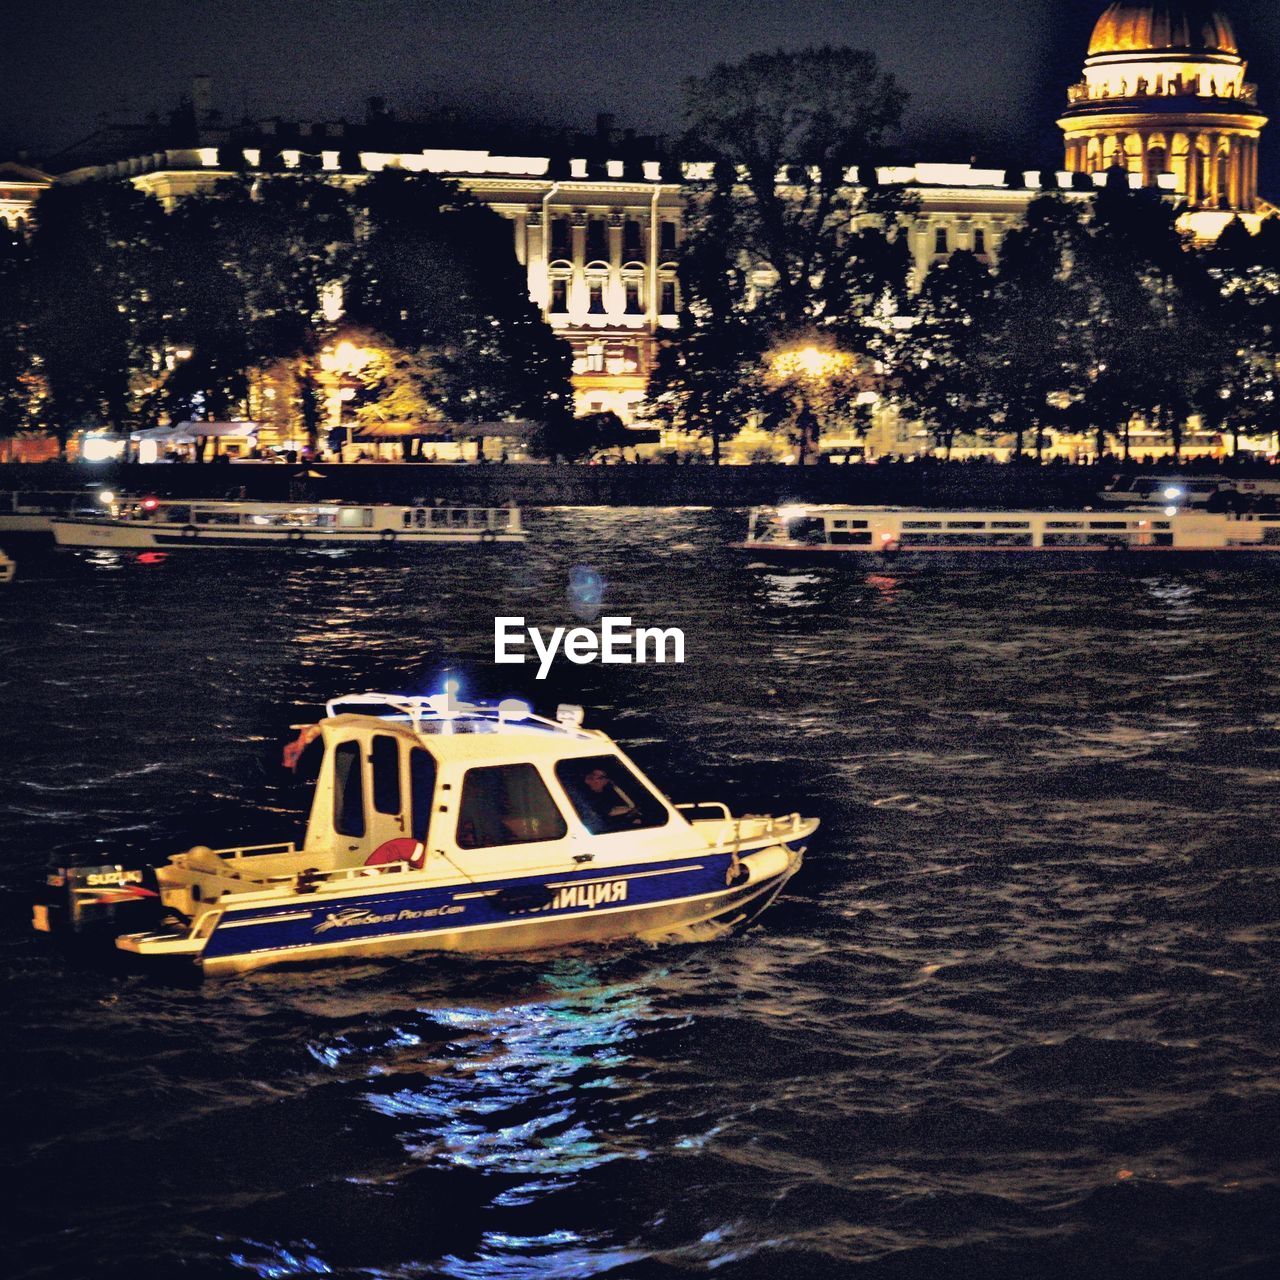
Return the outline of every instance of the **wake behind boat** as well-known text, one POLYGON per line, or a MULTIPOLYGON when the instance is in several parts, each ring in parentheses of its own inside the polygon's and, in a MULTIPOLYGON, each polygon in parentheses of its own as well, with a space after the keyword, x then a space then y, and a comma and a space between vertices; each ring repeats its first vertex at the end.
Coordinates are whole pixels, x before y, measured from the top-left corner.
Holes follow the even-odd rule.
POLYGON ((179 959, 212 974, 285 963, 426 949, 496 953, 632 938, 655 940, 720 933, 748 922, 769 905, 801 863, 804 841, 819 825, 815 818, 734 816, 721 803, 671 804, 603 732, 583 728, 581 708, 561 706, 555 720, 540 718, 518 700, 470 706, 447 693, 426 698, 378 694, 353 695, 330 702, 323 722, 304 727, 285 753, 288 764, 319 738, 323 755, 304 842, 235 848, 193 847, 152 871, 114 865, 65 867, 49 877, 46 898, 35 906, 35 928, 48 932, 107 926, 120 949, 151 961, 179 959), (130 928, 127 916, 165 914, 148 929, 130 928))
POLYGON ((262 502, 246 500, 187 500, 144 498, 112 501, 103 513, 54 519, 51 527, 59 547, 134 550, 258 549, 387 548, 401 544, 481 544, 521 542, 527 538, 518 508, 373 504, 342 502, 262 502))
POLYGON ((981 511, 823 505, 792 505, 752 510, 746 540, 738 547, 764 559, 838 561, 874 566, 892 561, 905 566, 1018 565, 1061 567, 1093 562, 1159 564, 1196 562, 1280 564, 1280 514, 1256 512, 1236 514, 1168 509, 1161 511, 981 511))

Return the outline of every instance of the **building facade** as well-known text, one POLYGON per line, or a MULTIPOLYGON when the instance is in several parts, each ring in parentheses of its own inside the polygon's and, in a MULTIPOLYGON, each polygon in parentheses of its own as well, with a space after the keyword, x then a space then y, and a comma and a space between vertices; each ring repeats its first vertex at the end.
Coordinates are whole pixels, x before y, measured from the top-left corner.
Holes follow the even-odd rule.
MULTIPOLYGON (((168 205, 234 176, 322 172, 349 184, 390 167, 448 177, 509 220, 515 254, 527 272, 529 293, 553 328, 571 344, 578 412, 614 411, 628 424, 637 418, 659 342, 677 326, 681 302, 678 267, 684 184, 709 175, 709 166, 676 162, 653 141, 617 133, 603 116, 594 135, 537 146, 492 148, 455 137, 444 147, 441 126, 394 121, 377 103, 366 122, 289 123, 276 119, 227 125, 212 107, 209 81, 199 77, 189 102, 168 121, 111 127, 57 158, 46 174, 21 166, 0 166, 0 216, 12 222, 30 217, 38 193, 52 182, 124 179, 168 205)), ((1222 13, 1196 5, 1116 3, 1102 13, 1090 42, 1082 81, 1072 87, 1060 124, 1065 134, 1065 167, 1057 172, 1010 172, 958 163, 879 167, 878 184, 900 186, 914 197, 915 212, 907 230, 917 286, 933 263, 963 248, 994 265, 1006 234, 1023 220, 1028 204, 1045 189, 1085 195, 1122 167, 1133 187, 1149 186, 1186 199, 1188 224, 1199 236, 1214 236, 1237 214, 1254 223, 1273 210, 1257 193, 1258 142, 1265 124, 1230 22, 1222 13)))

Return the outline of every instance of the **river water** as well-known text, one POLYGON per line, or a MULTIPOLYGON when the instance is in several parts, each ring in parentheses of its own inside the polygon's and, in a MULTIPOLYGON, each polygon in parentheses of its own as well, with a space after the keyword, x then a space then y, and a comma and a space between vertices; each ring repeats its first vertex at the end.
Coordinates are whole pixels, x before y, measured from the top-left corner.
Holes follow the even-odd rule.
POLYGON ((531 544, 514 551, 304 559, 209 553, 159 562, 28 554, 0 600, 4 693, 3 1129, 10 1149, 5 1273, 10 1277, 590 1277, 809 1277, 1274 1276, 1280 1266, 1280 893, 1275 820, 1280 763, 1280 628, 1273 580, 1251 571, 917 577, 755 567, 725 551, 742 517, 708 510, 533 511, 531 544), (417 957, 187 984, 64 956, 26 928, 28 895, 50 859, 102 860, 299 836, 308 795, 279 768, 280 745, 330 697, 358 689, 434 690, 449 669, 470 693, 580 702, 677 800, 722 799, 743 810, 817 813, 824 822, 802 871, 755 928, 720 942, 495 960, 417 957), (491 660, 496 612, 550 627, 581 615, 584 568, 601 576, 604 611, 686 631, 684 666, 556 666, 548 681, 491 660))

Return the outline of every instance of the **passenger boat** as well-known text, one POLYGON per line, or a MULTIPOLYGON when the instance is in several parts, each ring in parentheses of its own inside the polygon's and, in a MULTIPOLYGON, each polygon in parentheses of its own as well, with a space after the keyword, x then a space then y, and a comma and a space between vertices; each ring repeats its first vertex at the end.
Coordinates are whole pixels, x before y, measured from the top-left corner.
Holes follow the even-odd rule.
POLYGON ((0 584, 6 584, 12 582, 16 573, 16 562, 2 550, 0 550, 0 584))
POLYGON ((81 491, 49 491, 0 491, 0 534, 37 535, 51 535, 53 519, 94 509, 94 494, 81 491))
POLYGON ((651 940, 715 936, 751 920, 769 905, 801 864, 805 841, 819 825, 814 817, 733 816, 722 803, 672 804, 607 735, 582 727, 582 708, 561 706, 554 720, 537 716, 520 700, 467 705, 448 692, 430 697, 364 694, 335 699, 320 724, 304 726, 285 752, 291 766, 316 738, 324 748, 304 842, 217 849, 197 845, 151 870, 118 865, 65 867, 51 875, 33 922, 43 932, 107 927, 119 949, 150 961, 178 959, 211 974, 294 962, 423 950, 499 953, 632 938, 651 940), (149 928, 129 927, 129 914, 164 915, 149 928))
POLYGON ((1162 508, 1172 505, 1182 508, 1195 507, 1223 510, 1252 507, 1260 508, 1280 498, 1280 480, 1251 479, 1225 475, 1143 474, 1116 474, 1097 496, 1106 504, 1129 507, 1150 506, 1162 508))
POLYGON ((1280 514, 1231 514, 1179 509, 1104 511, 981 511, 823 505, 793 505, 752 510, 746 541, 739 546, 760 558, 838 560, 877 564, 893 562, 909 565, 1003 564, 1068 565, 1091 561, 1161 563, 1190 561, 1280 563, 1280 514))
POLYGON ((131 550, 173 550, 385 548, 401 544, 492 543, 522 542, 526 537, 519 508, 409 505, 338 502, 262 502, 247 500, 183 500, 150 498, 113 499, 102 513, 54 519, 51 526, 58 546, 131 550))

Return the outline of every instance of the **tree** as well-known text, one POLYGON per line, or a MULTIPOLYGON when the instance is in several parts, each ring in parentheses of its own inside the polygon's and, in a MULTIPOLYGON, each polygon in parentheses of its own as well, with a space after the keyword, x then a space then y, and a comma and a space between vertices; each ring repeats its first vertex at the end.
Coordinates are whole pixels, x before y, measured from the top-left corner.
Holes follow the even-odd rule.
POLYGON ((1084 233, 1077 207, 1048 194, 1031 202, 1024 224, 1005 239, 988 314, 989 331, 978 355, 992 418, 1014 437, 1013 457, 1022 457, 1027 433, 1034 433, 1037 454, 1042 453, 1046 420, 1055 401, 1060 423, 1074 425, 1070 412, 1078 406, 1085 353, 1081 342, 1087 321, 1087 299, 1070 271, 1084 233))
POLYGON ((163 370, 164 329, 161 299, 165 291, 164 255, 165 215, 160 203, 126 183, 104 181, 52 187, 40 198, 31 246, 30 343, 47 387, 47 410, 62 450, 73 427, 109 425, 122 432, 139 421, 141 410, 153 397, 163 370))
POLYGON ((793 53, 754 54, 736 65, 720 64, 706 77, 685 82, 688 152, 719 164, 718 184, 733 179, 727 211, 734 244, 754 267, 764 267, 772 278, 765 287, 772 316, 782 329, 794 332, 822 319, 830 306, 841 302, 831 288, 845 273, 846 241, 855 211, 868 189, 852 187, 850 168, 869 163, 886 132, 898 124, 906 98, 892 76, 881 72, 873 53, 825 46, 793 53))
POLYGON ((528 297, 526 282, 513 250, 509 225, 502 217, 434 175, 385 172, 374 177, 357 193, 365 225, 353 262, 346 309, 351 320, 375 330, 403 351, 417 353, 425 362, 424 394, 445 418, 459 423, 522 418, 554 423, 571 417, 570 353, 528 297))
POLYGON ((894 366, 891 398, 923 423, 949 458, 957 434, 985 434, 990 422, 989 361, 985 352, 991 340, 993 305, 993 282, 987 268, 969 251, 957 251, 931 269, 916 300, 914 321, 904 335, 894 366))
POLYGON ((239 358, 259 369, 283 360, 293 363, 296 374, 295 410, 311 447, 317 447, 320 409, 316 380, 320 353, 338 315, 342 288, 349 272, 355 237, 352 198, 346 190, 317 175, 291 174, 268 178, 237 178, 221 183, 210 194, 190 198, 181 212, 179 240, 191 247, 206 239, 204 254, 214 258, 214 264, 190 268, 182 283, 189 305, 180 305, 175 333, 193 332, 192 373, 179 372, 174 395, 190 395, 193 387, 203 392, 205 405, 234 396, 239 384, 233 367, 239 358), (215 301, 217 315, 202 318, 197 312, 202 295, 215 301), (243 326, 238 337, 228 328, 243 326))
POLYGON ((33 425, 41 383, 33 366, 33 354, 30 347, 29 317, 30 258, 28 244, 23 234, 0 219, 0 437, 8 438, 33 425))
POLYGON ((653 419, 711 439, 713 461, 719 461, 721 440, 739 430, 751 416, 794 427, 802 410, 807 416, 801 436, 811 437, 812 403, 800 404, 780 387, 768 353, 814 342, 872 361, 887 329, 887 299, 905 288, 908 266, 905 238, 896 244, 893 233, 907 204, 876 189, 867 166, 882 137, 899 120, 904 98, 891 76, 881 74, 873 54, 824 47, 794 53, 758 54, 686 83, 687 152, 702 162, 685 186, 685 228, 680 265, 685 307, 676 344, 664 347, 651 377, 648 398, 653 419), (864 166, 858 187, 851 169, 864 166))

